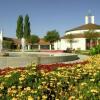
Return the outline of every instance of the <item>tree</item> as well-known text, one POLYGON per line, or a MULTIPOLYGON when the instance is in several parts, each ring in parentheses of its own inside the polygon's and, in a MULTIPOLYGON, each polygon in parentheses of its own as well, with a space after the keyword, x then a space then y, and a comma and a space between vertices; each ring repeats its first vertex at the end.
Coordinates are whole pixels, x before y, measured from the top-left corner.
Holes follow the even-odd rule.
POLYGON ((72 48, 72 44, 74 41, 75 43, 73 34, 70 34, 66 35, 66 38, 69 43, 70 43, 70 48, 72 48))
POLYGON ((88 39, 90 39, 90 48, 94 47, 93 46, 93 40, 97 40, 98 34, 98 33, 93 30, 88 30, 90 31, 84 32, 84 36, 88 39))
POLYGON ((18 39, 21 39, 23 36, 23 18, 21 14, 18 18, 17 23, 16 35, 18 39))
MULTIPOLYGON (((48 31, 46 35, 45 37, 44 35, 44 39, 48 42, 50 42, 50 46, 53 45, 51 44, 60 39, 59 33, 55 30, 51 30, 53 31, 48 31)), ((52 48, 50 48, 50 49, 51 49, 52 48)))
POLYGON ((24 37, 27 41, 30 37, 31 33, 30 24, 29 17, 30 16, 26 15, 24 21, 24 37))
POLYGON ((31 35, 30 37, 30 41, 32 44, 37 43, 38 43, 40 39, 39 38, 37 35, 31 35))

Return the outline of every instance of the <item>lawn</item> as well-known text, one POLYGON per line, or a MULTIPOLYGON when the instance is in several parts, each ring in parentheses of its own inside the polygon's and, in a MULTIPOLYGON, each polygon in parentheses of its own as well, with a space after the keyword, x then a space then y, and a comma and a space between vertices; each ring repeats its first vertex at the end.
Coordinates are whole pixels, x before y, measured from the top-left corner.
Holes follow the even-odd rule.
POLYGON ((83 62, 71 64, 61 64, 43 65, 37 65, 33 64, 28 66, 25 68, 15 68, 17 69, 8 68, 0 70, 0 100, 99 100, 100 98, 100 55, 94 55, 96 56, 92 56, 85 61, 83 62))

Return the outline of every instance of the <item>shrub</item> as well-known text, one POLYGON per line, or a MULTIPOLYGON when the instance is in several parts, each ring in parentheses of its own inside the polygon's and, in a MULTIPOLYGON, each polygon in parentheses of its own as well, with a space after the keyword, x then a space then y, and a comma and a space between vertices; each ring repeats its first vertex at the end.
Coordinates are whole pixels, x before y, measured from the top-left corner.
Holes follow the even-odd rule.
POLYGON ((90 49, 90 55, 100 54, 100 45, 98 45, 90 49))
POLYGON ((4 40, 3 43, 3 48, 6 49, 11 49, 11 47, 13 42, 11 41, 4 40))

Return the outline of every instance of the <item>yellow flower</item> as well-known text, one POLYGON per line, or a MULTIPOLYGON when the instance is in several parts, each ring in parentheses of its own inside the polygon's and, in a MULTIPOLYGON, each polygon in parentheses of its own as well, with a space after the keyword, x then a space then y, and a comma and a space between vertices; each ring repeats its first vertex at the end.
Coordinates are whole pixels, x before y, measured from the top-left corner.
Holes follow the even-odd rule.
POLYGON ((95 76, 96 76, 97 73, 96 72, 92 75, 95 76))
POLYGON ((11 92, 11 88, 8 88, 8 92, 7 90, 8 93, 11 92))
POLYGON ((21 77, 25 77, 25 75, 23 74, 21 74, 21 77))
POLYGON ((37 93, 37 90, 35 90, 34 93, 37 93))
POLYGON ((75 96, 70 96, 68 100, 72 100, 75 99, 75 96))
POLYGON ((94 82, 96 80, 94 79, 90 79, 90 81, 94 82))
POLYGON ((61 85, 61 82, 57 82, 57 85, 61 85))
POLYGON ((46 94, 45 96, 44 94, 42 97, 43 100, 46 100, 47 98, 46 94))
POLYGON ((44 81, 41 83, 44 85, 47 83, 44 81))
POLYGON ((28 100, 34 100, 34 98, 32 96, 28 96, 28 100))
POLYGON ((88 84, 84 82, 80 84, 82 85, 80 86, 86 86, 88 84))
POLYGON ((94 93, 98 93, 97 89, 91 89, 91 92, 94 93))
POLYGON ((13 97, 12 100, 19 100, 17 98, 13 97))
POLYGON ((17 93, 17 90, 12 90, 12 93, 15 93, 13 94, 17 93))
POLYGON ((7 74, 6 76, 5 74, 5 78, 7 78, 11 77, 11 74, 7 74))
POLYGON ((21 77, 20 76, 19 81, 22 81, 26 78, 22 77, 21 77))
POLYGON ((18 86, 18 89, 21 89, 22 87, 23 86, 18 86))
POLYGON ((31 87, 27 87, 26 90, 29 91, 31 90, 31 87))
POLYGON ((13 89, 14 89, 17 87, 15 86, 10 87, 13 89))
POLYGON ((42 88, 41 84, 39 87, 38 85, 38 89, 42 89, 42 88))
POLYGON ((27 73, 30 75, 34 74, 30 72, 31 73, 27 73))
POLYGON ((81 64, 78 64, 77 67, 81 67, 81 64))
POLYGON ((53 86, 53 83, 51 81, 50 86, 53 86))
POLYGON ((37 100, 41 100, 39 96, 38 95, 37 100))
POLYGON ((83 98, 82 94, 81 96, 79 96, 80 99, 84 99, 83 98))
POLYGON ((2 97, 3 94, 0 93, 0 97, 2 97))
POLYGON ((4 88, 3 84, 2 86, 1 84, 0 89, 3 90, 4 88))

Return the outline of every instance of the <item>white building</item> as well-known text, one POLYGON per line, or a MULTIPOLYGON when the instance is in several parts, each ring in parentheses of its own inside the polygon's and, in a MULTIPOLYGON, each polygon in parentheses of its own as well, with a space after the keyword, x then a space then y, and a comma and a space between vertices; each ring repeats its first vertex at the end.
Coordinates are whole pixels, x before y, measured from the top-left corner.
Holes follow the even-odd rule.
MULTIPOLYGON (((90 48, 90 40, 85 38, 87 37, 84 36, 84 34, 85 32, 90 30, 94 30, 92 31, 100 33, 100 25, 95 24, 94 21, 94 15, 93 17, 90 13, 88 16, 85 16, 85 24, 75 28, 69 30, 65 32, 65 36, 63 37, 58 41, 54 43, 54 49, 57 50, 67 50, 65 49, 70 48, 70 43, 69 43, 67 38, 66 40, 66 36, 69 34, 72 34, 74 37, 74 42, 72 44, 72 48, 74 49, 78 49, 85 50, 90 48)), ((100 34, 99 36, 98 39, 100 36, 100 34)))

